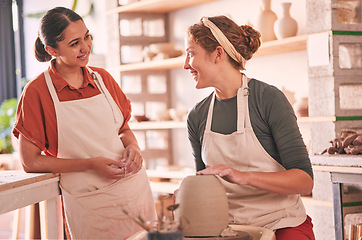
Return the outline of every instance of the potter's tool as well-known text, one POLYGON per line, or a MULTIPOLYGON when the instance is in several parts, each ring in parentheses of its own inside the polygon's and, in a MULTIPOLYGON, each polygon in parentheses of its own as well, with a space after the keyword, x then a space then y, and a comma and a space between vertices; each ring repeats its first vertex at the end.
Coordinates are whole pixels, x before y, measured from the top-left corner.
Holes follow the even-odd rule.
POLYGON ((140 226, 147 231, 148 231, 152 230, 150 228, 144 221, 140 216, 138 218, 134 216, 131 215, 127 210, 123 209, 122 210, 123 212, 133 220, 140 226))
POLYGON ((172 220, 174 220, 174 212, 179 206, 179 204, 174 204, 169 206, 168 205, 167 210, 171 211, 172 220))

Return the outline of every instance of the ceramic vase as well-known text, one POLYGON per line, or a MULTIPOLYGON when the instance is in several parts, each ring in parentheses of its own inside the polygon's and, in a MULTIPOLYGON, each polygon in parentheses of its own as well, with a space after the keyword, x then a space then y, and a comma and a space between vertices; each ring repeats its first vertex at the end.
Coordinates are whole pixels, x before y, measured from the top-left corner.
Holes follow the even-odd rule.
POLYGON ((299 98, 294 104, 293 107, 295 111, 295 113, 297 117, 308 117, 309 113, 308 112, 308 97, 301 97, 303 98, 299 98))
POLYGON ((185 178, 182 182, 178 191, 177 191, 175 203, 180 205, 175 212, 175 218, 179 220, 185 237, 212 237, 219 236, 222 231, 223 230, 228 227, 229 220, 227 195, 224 187, 220 180, 215 175, 193 175, 185 178))
POLYGON ((260 30, 261 36, 261 40, 265 42, 265 41, 276 40, 276 37, 274 31, 274 24, 277 19, 277 15, 271 10, 271 0, 263 0, 263 7, 257 19, 257 25, 256 27, 259 32, 260 30))
POLYGON ((281 39, 289 37, 296 36, 298 28, 298 24, 297 24, 296 20, 291 17, 290 12, 291 3, 289 2, 283 2, 282 5, 283 13, 282 18, 278 19, 275 23, 274 25, 274 29, 277 39, 281 39))

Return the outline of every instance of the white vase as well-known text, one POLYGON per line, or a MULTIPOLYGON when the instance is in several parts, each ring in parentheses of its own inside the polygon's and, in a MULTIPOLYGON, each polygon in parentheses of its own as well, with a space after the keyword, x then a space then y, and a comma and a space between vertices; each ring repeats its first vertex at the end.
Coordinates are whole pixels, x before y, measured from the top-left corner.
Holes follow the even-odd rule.
POLYGON ((265 42, 265 41, 276 40, 276 37, 274 31, 274 24, 277 19, 277 15, 271 10, 271 0, 263 0, 263 7, 257 19, 257 24, 256 28, 261 34, 261 40, 265 42))
POLYGON ((298 29, 298 25, 296 21, 296 20, 291 17, 290 12, 291 3, 289 2, 284 2, 283 4, 282 2, 283 13, 282 18, 278 19, 275 23, 274 25, 274 29, 277 39, 281 39, 289 37, 296 36, 298 29))
POLYGON ((180 221, 184 236, 193 237, 219 236, 222 231, 223 230, 228 227, 229 222, 228 203, 226 192, 224 187, 220 180, 215 175, 191 175, 193 176, 188 176, 183 180, 177 193, 175 202, 180 205, 175 212, 175 218, 180 221))

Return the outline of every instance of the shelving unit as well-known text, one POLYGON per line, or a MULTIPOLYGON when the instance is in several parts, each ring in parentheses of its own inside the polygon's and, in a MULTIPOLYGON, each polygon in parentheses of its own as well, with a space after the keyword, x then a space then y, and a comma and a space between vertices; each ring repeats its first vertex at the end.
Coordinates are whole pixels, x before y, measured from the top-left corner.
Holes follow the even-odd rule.
POLYGON ((135 131, 136 136, 139 140, 145 162, 148 169, 165 164, 172 165, 172 133, 174 129, 186 129, 186 122, 182 121, 158 121, 161 111, 172 108, 170 93, 170 81, 169 70, 181 67, 183 62, 184 57, 173 58, 156 61, 141 62, 146 58, 139 58, 146 50, 149 44, 155 43, 168 42, 169 38, 168 33, 168 13, 173 11, 206 3, 217 0, 185 0, 176 2, 172 0, 148 0, 146 1, 138 1, 117 7, 109 11, 108 14, 113 16, 117 14, 119 34, 120 50, 120 65, 113 69, 121 73, 120 80, 121 86, 128 97, 132 102, 135 115, 144 115, 152 120, 151 121, 141 122, 129 122, 131 129, 135 131), (151 85, 158 86, 152 90, 151 85))
MULTIPOLYGON (((117 7, 108 12, 110 14, 118 14, 121 20, 130 16, 131 18, 143 16, 164 16, 165 22, 168 19, 167 14, 173 11, 206 3, 216 1, 214 0, 188 0, 176 2, 172 0, 148 0, 146 1, 140 1, 117 7)), ((167 74, 168 71, 173 69, 182 68, 186 57, 183 55, 179 57, 160 60, 146 61, 139 61, 122 64, 118 66, 117 70, 124 76, 142 75, 142 87, 146 86, 145 79, 149 74, 156 73, 167 74)), ((259 57, 277 54, 306 50, 308 35, 301 35, 280 40, 271 41, 262 43, 260 48, 254 57, 259 57)), ((139 132, 158 131, 169 132, 166 134, 170 135, 173 129, 182 129, 186 127, 186 122, 162 121, 147 121, 145 122, 130 122, 130 127, 139 132)), ((121 37, 123 43, 130 44, 138 44, 144 47, 148 45, 144 43, 164 42, 168 40, 168 36, 160 38, 155 38, 141 35, 138 40, 135 36, 121 37)), ((137 94, 127 94, 130 98, 132 102, 141 98, 154 99, 150 94, 143 92, 138 97, 137 94)), ((316 119, 302 118, 298 119, 298 123, 308 123, 316 119)), ((171 80, 167 75, 167 86, 169 86, 171 80)), ((157 155, 160 151, 152 151, 157 155)), ((167 107, 171 107, 169 101, 167 107)), ((169 138, 169 146, 172 145, 169 138)), ((165 154, 166 158, 171 154, 165 154)), ((167 148, 168 152, 173 149, 167 148)), ((318 122, 324 119, 317 119, 318 122)), ((165 23, 165 29, 168 23, 165 23)))
MULTIPOLYGON (((306 50, 306 43, 309 35, 301 35, 297 36, 288 38, 280 40, 276 40, 263 43, 260 48, 257 52, 254 57, 258 57, 291 52, 297 51, 301 51, 306 50)), ((142 62, 138 63, 126 64, 120 66, 119 69, 122 72, 145 71, 146 70, 167 70, 172 69, 179 68, 183 66, 185 60, 185 56, 179 56, 181 57, 167 59, 156 61, 142 62)))

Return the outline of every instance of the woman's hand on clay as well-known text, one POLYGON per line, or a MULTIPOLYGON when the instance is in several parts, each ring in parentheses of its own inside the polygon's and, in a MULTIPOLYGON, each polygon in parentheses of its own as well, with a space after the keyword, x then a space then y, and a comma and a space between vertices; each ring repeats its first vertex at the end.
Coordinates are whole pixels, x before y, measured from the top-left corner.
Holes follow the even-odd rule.
POLYGON ((199 175, 217 175, 229 182, 241 185, 245 185, 246 184, 246 180, 241 172, 237 170, 227 166, 223 164, 219 164, 219 165, 212 166, 206 165, 206 168, 197 172, 196 174, 199 175))
POLYGON ((128 146, 124 149, 122 156, 122 158, 121 163, 122 161, 125 165, 125 170, 126 174, 133 173, 133 174, 138 172, 142 167, 143 161, 143 159, 141 155, 141 152, 138 146, 133 144, 128 146))
POLYGON ((125 166, 122 162, 114 160, 107 158, 99 157, 101 158, 93 158, 91 161, 91 169, 93 169, 105 177, 111 179, 121 179, 125 177, 126 173, 125 166))

